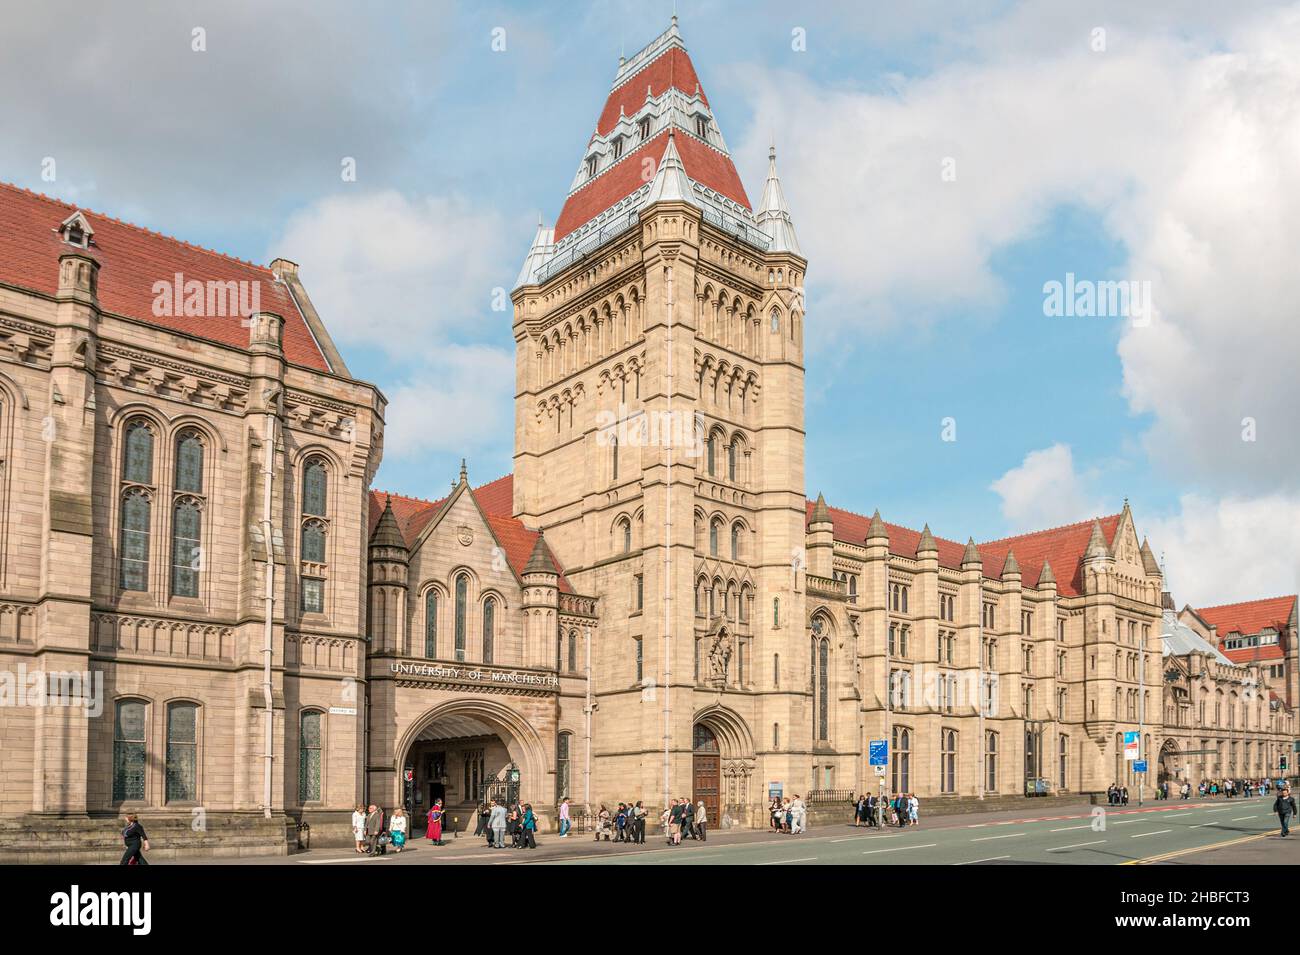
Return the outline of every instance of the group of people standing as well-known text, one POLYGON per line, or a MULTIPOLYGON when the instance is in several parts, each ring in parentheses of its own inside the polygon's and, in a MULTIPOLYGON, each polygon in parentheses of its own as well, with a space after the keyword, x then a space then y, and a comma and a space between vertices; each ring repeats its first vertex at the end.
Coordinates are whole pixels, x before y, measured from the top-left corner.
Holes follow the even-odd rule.
MULTIPOLYGON (((496 849, 507 848, 506 841, 507 835, 510 840, 509 848, 520 849, 536 849, 537 818, 530 803, 513 802, 508 805, 504 800, 497 798, 488 803, 481 803, 477 806, 475 836, 485 838, 487 847, 496 849)), ((563 824, 568 819, 566 812, 562 818, 562 836, 568 834, 563 824)))
POLYGON ((1273 787, 1270 779, 1255 780, 1226 778, 1213 780, 1202 780, 1198 786, 1198 791, 1201 797, 1223 795, 1227 798, 1239 796, 1267 795, 1273 787))
MULTIPOLYGON (((394 809, 391 817, 386 818, 384 810, 375 804, 367 806, 358 805, 352 813, 351 824, 356 852, 372 856, 384 854, 390 844, 398 854, 405 848, 411 821, 403 808, 394 809)), ((438 804, 439 816, 441 808, 438 804)))
POLYGON ((870 827, 883 828, 887 826, 902 827, 919 825, 919 800, 915 793, 901 793, 890 796, 883 794, 879 796, 867 793, 863 793, 851 801, 855 827, 870 827))
POLYGON ((769 810, 771 827, 774 831, 789 834, 797 834, 806 831, 807 823, 807 805, 798 793, 791 798, 784 798, 773 796, 769 810))
POLYGON ((603 803, 596 815, 594 833, 595 841, 620 842, 644 845, 645 839, 647 811, 641 801, 633 802, 620 802, 613 813, 603 803))

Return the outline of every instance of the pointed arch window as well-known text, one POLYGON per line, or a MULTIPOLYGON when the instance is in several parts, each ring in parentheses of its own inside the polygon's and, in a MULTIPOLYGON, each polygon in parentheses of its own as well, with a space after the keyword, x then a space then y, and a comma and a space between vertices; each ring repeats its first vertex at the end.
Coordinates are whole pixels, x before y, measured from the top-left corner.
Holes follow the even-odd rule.
POLYGON ((956 769, 957 735, 955 731, 950 729, 941 729, 940 792, 947 794, 956 793, 956 769))
POLYGON ((718 556, 719 540, 719 531, 721 524, 721 520, 715 519, 710 523, 709 550, 711 556, 718 556))
POLYGON ((148 590, 149 546, 152 502, 148 490, 138 487, 129 487, 124 495, 122 502, 121 531, 120 585, 123 590, 143 592, 148 590))
POLYGON ((152 427, 146 420, 138 418, 128 423, 125 434, 124 451, 123 479, 130 483, 145 485, 153 485, 153 460, 154 438, 152 427))
POLYGON ((483 634, 482 659, 484 663, 492 663, 494 658, 494 631, 496 602, 494 598, 488 598, 483 607, 483 634))
POLYGON ((611 444, 612 480, 617 481, 619 474, 619 446, 617 437, 611 437, 611 444))
POLYGON ((175 491, 199 494, 203 491, 204 446, 198 432, 188 429, 179 435, 176 445, 175 491))
POLYGON ((113 758, 113 801, 145 801, 146 741, 146 703, 136 700, 126 700, 116 703, 115 712, 113 758))
POLYGON ((439 600, 437 591, 430 589, 426 595, 425 600, 425 641, 424 654, 426 658, 436 659, 439 600))
POLYGON ((780 329, 780 315, 778 310, 774 308, 770 314, 771 333, 779 333, 780 329))
POLYGON ((197 598, 199 594, 199 576, 203 563, 201 540, 202 511, 200 502, 194 497, 187 495, 177 500, 173 508, 172 531, 172 564, 171 593, 175 596, 197 598))
POLYGON ((325 613, 325 585, 327 576, 328 494, 328 470, 323 459, 316 457, 308 460, 304 467, 302 483, 302 513, 300 535, 301 584, 301 610, 305 613, 325 613))
POLYGON ((455 603, 454 648, 455 660, 463 662, 465 658, 466 647, 467 611, 469 580, 468 575, 462 573, 455 580, 455 603))
POLYGON ((741 525, 737 523, 731 527, 730 554, 732 560, 738 560, 740 553, 740 543, 741 525))
POLYGON ((197 800, 197 758, 198 706, 191 703, 175 703, 168 706, 165 778, 165 797, 167 802, 179 801, 190 802, 197 800))
POLYGON ((709 476, 716 476, 716 434, 710 434, 708 438, 706 451, 707 459, 707 472, 709 476))
POLYGON ((737 479, 737 461, 738 451, 737 442, 733 440, 728 447, 728 479, 734 483, 737 479))
POLYGON ((997 782, 998 778, 998 734, 994 732, 987 732, 985 743, 985 792, 996 792, 998 788, 997 782))
POLYGON ((299 798, 301 802, 321 801, 322 749, 322 736, 321 713, 313 710, 301 712, 300 719, 299 746, 299 798))
POLYGON ((903 793, 910 792, 910 743, 911 739, 910 728, 895 726, 893 730, 893 753, 891 762, 892 776, 892 791, 896 793, 903 793))

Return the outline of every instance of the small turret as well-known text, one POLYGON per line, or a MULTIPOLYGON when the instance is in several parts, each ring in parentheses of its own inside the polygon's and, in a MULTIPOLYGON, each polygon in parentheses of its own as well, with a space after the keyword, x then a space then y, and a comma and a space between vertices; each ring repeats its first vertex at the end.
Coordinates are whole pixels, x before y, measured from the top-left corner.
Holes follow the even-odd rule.
POLYGON ((982 567, 982 558, 978 549, 972 537, 968 539, 968 543, 964 551, 961 563, 961 567, 964 569, 968 567, 982 567))
POLYGON ((1006 581, 1014 576, 1018 581, 1021 577, 1021 569, 1015 556, 1013 551, 1009 551, 1003 565, 1002 574, 1002 580, 1006 581))

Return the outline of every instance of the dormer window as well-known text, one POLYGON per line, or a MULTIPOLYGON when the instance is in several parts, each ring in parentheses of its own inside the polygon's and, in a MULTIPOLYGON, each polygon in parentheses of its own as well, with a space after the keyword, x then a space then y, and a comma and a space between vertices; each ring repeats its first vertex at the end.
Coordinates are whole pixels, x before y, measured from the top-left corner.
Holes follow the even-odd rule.
POLYGON ((708 120, 701 116, 696 118, 696 136, 707 141, 708 138, 708 120))
POLYGON ((93 236, 93 229, 86 218, 81 212, 77 210, 60 224, 59 231, 64 242, 70 245, 80 248, 88 248, 93 236))
POLYGON ((586 160, 587 174, 587 178, 592 178, 596 173, 598 161, 598 156, 591 156, 586 160))
POLYGON ((623 149, 623 137, 619 136, 613 142, 613 160, 617 161, 621 157, 623 149))
POLYGON ((650 131, 650 120, 648 117, 640 120, 638 126, 640 139, 643 141, 649 137, 650 131))

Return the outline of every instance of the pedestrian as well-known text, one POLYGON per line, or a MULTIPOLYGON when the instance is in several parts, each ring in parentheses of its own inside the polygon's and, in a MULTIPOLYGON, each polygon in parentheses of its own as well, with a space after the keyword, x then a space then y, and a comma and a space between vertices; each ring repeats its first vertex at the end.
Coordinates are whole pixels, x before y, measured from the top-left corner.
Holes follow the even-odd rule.
POLYGON ((352 830, 354 839, 356 853, 364 853, 365 837, 365 818, 366 814, 363 806, 357 804, 352 814, 352 830))
POLYGON ((522 833, 522 813, 518 803, 510 804, 507 820, 507 829, 511 839, 511 847, 516 849, 521 847, 523 838, 522 833))
POLYGON ((636 844, 645 845, 646 823, 647 811, 644 806, 642 801, 637 801, 634 806, 632 812, 633 824, 633 839, 636 844))
POLYGON ((914 792, 909 796, 908 803, 909 822, 911 826, 919 826, 919 800, 914 792))
POLYGON ((378 855, 379 836, 383 830, 383 814, 375 804, 371 804, 367 810, 364 822, 364 834, 366 842, 366 854, 371 855, 378 855))
POLYGON ((396 853, 401 853, 405 845, 407 832, 409 825, 409 818, 401 807, 393 811, 389 827, 391 842, 396 853))
POLYGON ((427 818, 426 835, 427 839, 436 845, 443 846, 442 831, 444 814, 442 800, 438 798, 425 817, 427 818))
POLYGON ((694 828, 694 806, 689 799, 682 798, 682 833, 684 838, 688 837, 694 840, 696 836, 694 828))
POLYGON ((781 819, 782 815, 781 808, 781 801, 779 797, 774 796, 769 811, 772 826, 775 831, 781 831, 781 819))
POLYGON ((523 833, 522 847, 530 849, 534 849, 538 847, 535 840, 535 834, 537 822, 531 804, 524 804, 522 821, 523 833))
POLYGON ((566 796, 561 802, 559 809, 559 837, 563 838, 567 837, 571 827, 570 810, 570 799, 566 796))
POLYGON ((670 844, 675 845, 680 845, 682 836, 682 829, 684 813, 684 807, 680 799, 674 797, 670 809, 670 819, 669 824, 670 844))
POLYGON ((494 802, 489 814, 489 827, 491 831, 493 840, 491 844, 493 848, 500 849, 505 847, 504 840, 507 824, 507 809, 499 797, 494 802))
POLYGON ((599 842, 603 834, 605 841, 610 842, 611 815, 606 806, 602 804, 596 817, 595 841, 599 842))
POLYGON ((123 831, 124 853, 121 859, 120 865, 149 865, 142 852, 149 850, 149 841, 143 826, 139 823, 137 814, 131 813, 125 816, 126 826, 123 831))
POLYGON ((806 815, 806 805, 799 794, 796 793, 791 803, 791 833, 801 833, 805 831, 806 815))
POLYGON ((1298 813, 1295 799, 1291 796, 1289 786, 1283 784, 1274 802, 1273 811, 1277 813, 1281 826, 1281 836, 1286 838, 1289 834, 1290 818, 1298 813))
POLYGON ((699 841, 707 841, 707 827, 708 819, 707 810, 704 802, 701 799, 697 804, 694 816, 694 821, 699 841))
POLYGON ((480 802, 476 809, 476 827, 474 833, 475 838, 483 835, 484 831, 488 829, 488 811, 487 807, 484 803, 480 802))

